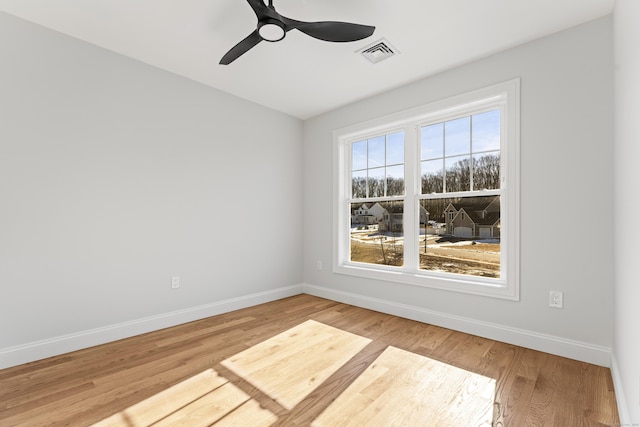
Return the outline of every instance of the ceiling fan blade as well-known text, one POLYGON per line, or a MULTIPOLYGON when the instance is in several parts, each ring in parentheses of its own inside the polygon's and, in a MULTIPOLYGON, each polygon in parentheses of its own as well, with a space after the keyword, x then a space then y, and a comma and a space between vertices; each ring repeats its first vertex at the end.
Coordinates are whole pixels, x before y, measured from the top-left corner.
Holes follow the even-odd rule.
POLYGON ((268 8, 263 1, 264 0, 247 0, 248 3, 255 13, 259 20, 264 16, 266 10, 268 12, 268 8))
POLYGON ((343 22, 332 21, 310 22, 304 22, 293 20, 289 18, 282 17, 285 23, 289 26, 317 39, 332 42, 347 42, 360 40, 372 35, 375 30, 374 26, 365 25, 343 22))
POLYGON ((224 65, 228 65, 242 55, 255 46, 261 41, 263 40, 260 36, 257 29, 248 36, 237 44, 226 53, 221 59, 219 64, 224 65))

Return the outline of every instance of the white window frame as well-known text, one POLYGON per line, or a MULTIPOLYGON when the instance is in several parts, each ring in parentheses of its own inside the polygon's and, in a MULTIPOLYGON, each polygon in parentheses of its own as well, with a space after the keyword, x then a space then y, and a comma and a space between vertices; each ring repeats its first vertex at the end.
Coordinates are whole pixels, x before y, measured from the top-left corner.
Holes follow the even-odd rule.
MULTIPOLYGON (((334 131, 334 237, 333 272, 372 279, 519 301, 519 261, 520 153, 520 79, 514 79, 506 82, 435 102, 429 104, 334 131), (449 273, 440 273, 420 269, 416 262, 418 258, 419 214, 419 202, 421 194, 419 142, 419 134, 422 126, 496 108, 501 109, 501 188, 487 193, 501 195, 501 278, 495 279, 449 273), (399 197, 404 203, 404 267, 399 267, 353 262, 349 260, 351 212, 350 208, 351 184, 351 143, 360 140, 393 132, 405 130, 405 196, 399 197)), ((442 197, 455 197, 457 193, 444 193, 442 197)))

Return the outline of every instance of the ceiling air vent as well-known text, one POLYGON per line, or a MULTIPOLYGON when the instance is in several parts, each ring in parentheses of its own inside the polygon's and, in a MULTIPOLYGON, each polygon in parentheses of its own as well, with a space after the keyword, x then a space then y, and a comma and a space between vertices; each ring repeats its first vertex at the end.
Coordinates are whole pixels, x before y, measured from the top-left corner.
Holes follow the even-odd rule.
POLYGON ((364 48, 357 52, 361 54, 372 63, 376 63, 386 59, 390 57, 394 56, 400 52, 391 45, 387 40, 383 38, 364 48))

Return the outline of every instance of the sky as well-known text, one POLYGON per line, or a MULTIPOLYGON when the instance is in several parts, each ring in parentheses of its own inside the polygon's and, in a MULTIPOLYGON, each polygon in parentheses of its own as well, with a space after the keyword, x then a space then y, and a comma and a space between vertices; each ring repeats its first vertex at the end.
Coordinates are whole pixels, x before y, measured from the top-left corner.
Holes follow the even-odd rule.
MULTIPOLYGON (((500 110, 497 109, 473 115, 423 126, 420 131, 420 146, 421 174, 442 175, 443 169, 448 170, 459 161, 484 153, 499 154, 500 146, 500 110)), ((404 179, 404 131, 393 133, 359 141, 352 143, 352 164, 353 178, 363 178, 367 177, 380 180, 387 178, 404 179)))

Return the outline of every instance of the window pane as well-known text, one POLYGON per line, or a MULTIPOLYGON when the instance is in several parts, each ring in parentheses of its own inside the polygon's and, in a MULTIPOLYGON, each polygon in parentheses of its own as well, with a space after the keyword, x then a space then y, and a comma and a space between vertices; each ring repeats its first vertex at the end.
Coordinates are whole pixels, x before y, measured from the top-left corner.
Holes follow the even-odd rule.
POLYGON ((496 189, 500 189, 500 152, 489 152, 491 153, 477 154, 473 156, 473 190, 496 189))
POLYGON ((367 180, 366 175, 366 170, 364 171, 357 171, 352 173, 352 193, 351 198, 366 198, 366 184, 367 180))
POLYGON ((367 141, 362 141, 356 142, 352 144, 352 170, 361 170, 367 168, 367 141))
POLYGON ((404 132, 397 132, 397 133, 386 135, 386 165, 391 165, 404 164, 404 132))
POLYGON ((500 196, 483 196, 477 197, 420 200, 420 216, 419 247, 420 269, 434 271, 495 278, 500 278, 500 196))
POLYGON ((443 192, 443 159, 438 159, 436 160, 425 161, 421 162, 421 176, 422 182, 421 186, 422 190, 422 194, 439 193, 443 192))
POLYGON ((446 192, 470 191, 470 161, 469 156, 457 156, 459 157, 445 158, 446 178, 446 192))
POLYGON ((443 135, 444 123, 439 123, 433 125, 422 127, 421 132, 421 160, 443 157, 444 153, 443 135))
POLYGON ((380 167, 385 165, 385 136, 374 138, 368 140, 368 168, 380 167))
POLYGON ((363 209, 361 204, 351 204, 350 261, 355 262, 396 266, 402 266, 404 249, 403 226, 403 202, 395 201, 391 202, 379 202, 366 205, 367 209, 363 209))
POLYGON ((397 166, 386 167, 387 177, 386 175, 387 183, 387 191, 386 195, 389 196, 403 195, 405 191, 404 184, 404 168, 402 164, 397 166))
POLYGON ((470 117, 467 116, 462 118, 445 122, 445 156, 451 156, 470 153, 470 146, 471 142, 470 133, 470 117))
POLYGON ((374 169, 368 169, 368 180, 367 182, 368 186, 368 197, 384 197, 385 172, 385 168, 376 168, 374 169))
POLYGON ((500 110, 494 110, 488 112, 475 115, 472 116, 472 125, 473 133, 472 148, 475 153, 483 151, 500 150, 500 110))

